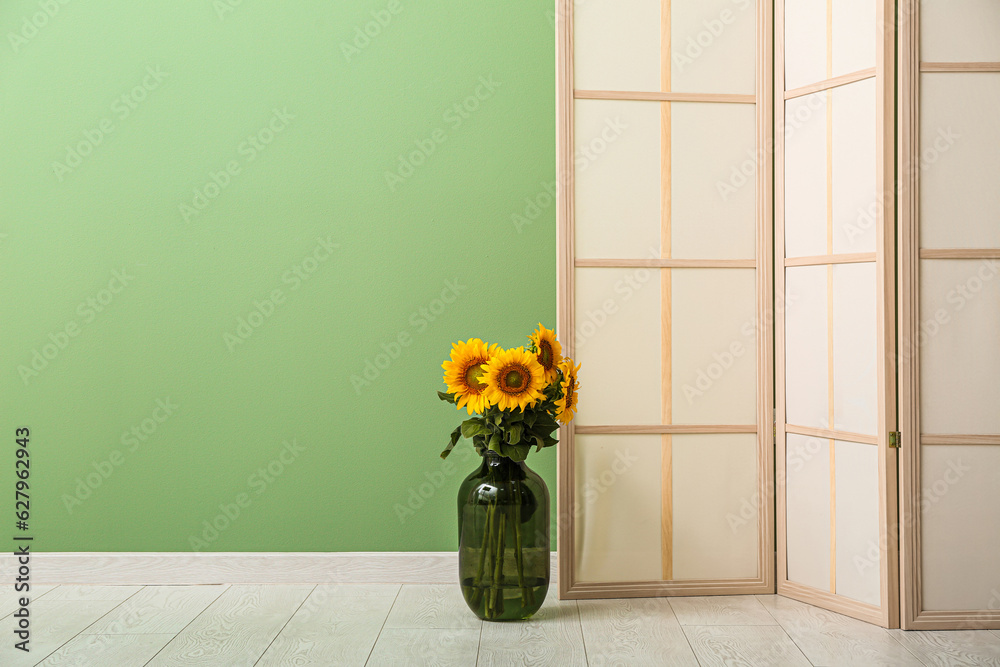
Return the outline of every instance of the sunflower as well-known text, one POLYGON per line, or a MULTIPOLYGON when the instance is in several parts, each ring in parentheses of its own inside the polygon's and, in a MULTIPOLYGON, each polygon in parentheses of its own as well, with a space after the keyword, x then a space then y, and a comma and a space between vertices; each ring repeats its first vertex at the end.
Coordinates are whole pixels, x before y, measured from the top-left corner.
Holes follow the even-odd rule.
POLYGON ((543 397, 542 391, 545 387, 544 370, 537 360, 535 355, 523 347, 508 350, 500 350, 484 365, 485 373, 481 379, 487 386, 484 393, 490 403, 497 405, 502 410, 519 408, 523 411, 526 406, 531 406, 543 397))
POLYGON ((557 420, 565 424, 574 418, 579 400, 578 396, 579 384, 577 377, 580 365, 574 366, 572 359, 566 358, 559 367, 563 374, 562 391, 563 396, 554 403, 559 411, 556 416, 557 420))
POLYGON ((486 385, 482 382, 483 364, 489 361, 496 350, 496 345, 489 346, 479 338, 473 338, 465 342, 454 343, 450 356, 451 360, 445 362, 441 365, 445 369, 444 380, 449 393, 455 394, 457 410, 466 406, 469 414, 485 412, 491 403, 485 395, 486 385))
POLYGON ((542 366, 544 373, 544 380, 546 385, 552 382, 557 376, 557 370, 563 358, 561 345, 557 340, 554 331, 546 329, 540 322, 538 328, 533 334, 529 335, 537 350, 537 361, 542 366))

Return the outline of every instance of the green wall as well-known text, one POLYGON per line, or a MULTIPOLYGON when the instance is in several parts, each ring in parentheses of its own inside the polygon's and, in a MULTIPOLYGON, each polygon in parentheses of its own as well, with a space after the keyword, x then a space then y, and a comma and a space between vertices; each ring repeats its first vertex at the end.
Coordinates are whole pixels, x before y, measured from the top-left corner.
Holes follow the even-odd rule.
MULTIPOLYGON (((476 466, 468 442, 445 465, 437 456, 461 415, 435 397, 451 341, 476 336, 507 346, 523 344, 536 322, 555 323, 555 209, 544 189, 554 178, 554 45, 549 0, 510 3, 298 0, 198 0, 182 3, 148 3, 131 0, 4 0, 0 10, 0 235, 0 436, 7 439, 1 496, 12 515, 14 428, 31 428, 31 533, 37 551, 310 551, 449 550, 457 548, 455 497, 460 480, 476 466), (205 521, 228 527, 205 533, 205 521)), ((545 450, 527 461, 555 488, 555 450, 545 450)))

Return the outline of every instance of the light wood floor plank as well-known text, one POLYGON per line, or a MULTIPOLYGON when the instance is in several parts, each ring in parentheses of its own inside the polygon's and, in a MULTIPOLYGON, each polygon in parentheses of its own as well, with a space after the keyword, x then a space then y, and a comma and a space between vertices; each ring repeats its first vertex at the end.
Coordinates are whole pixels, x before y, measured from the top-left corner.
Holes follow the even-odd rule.
POLYGON ((578 605, 588 661, 591 667, 627 665, 631 667, 649 666, 698 667, 698 662, 666 598, 648 599, 594 600, 578 601, 578 605))
POLYGON ((13 617, 9 617, 4 621, 3 640, 0 644, 0 665, 7 667, 19 667, 23 665, 34 665, 75 637, 86 628, 122 603, 115 601, 60 601, 46 602, 42 599, 32 603, 29 609, 30 615, 30 652, 26 653, 14 648, 13 617))
POLYGON ((403 585, 385 624, 385 628, 431 629, 449 629, 472 628, 479 629, 482 623, 468 607, 458 585, 408 585, 403 585))
POLYGON ((139 591, 143 587, 139 586, 71 585, 60 585, 46 595, 46 600, 113 600, 124 601, 139 591))
POLYGON ((38 667, 60 667, 139 666, 144 665, 175 636, 171 634, 136 634, 134 635, 79 635, 43 661, 38 667))
POLYGON ((785 667, 810 667, 811 664, 781 628, 777 626, 757 625, 746 626, 684 626, 683 629, 702 667, 752 667, 774 665, 785 667))
POLYGON ((178 667, 204 665, 254 665, 314 588, 308 585, 240 585, 230 587, 202 613, 186 627, 150 662, 148 667, 178 667))
POLYGON ((1000 666, 1000 638, 988 631, 929 631, 911 632, 892 629, 889 634, 926 664, 941 667, 954 665, 973 666, 1000 666))
POLYGON ((323 590, 327 586, 318 586, 281 631, 259 661, 256 667, 276 667, 317 665, 364 665, 377 639, 394 601, 393 597, 372 595, 355 597, 334 596, 323 590))
POLYGON ((708 596, 704 597, 678 597, 670 599, 670 604, 679 623, 684 626, 747 625, 777 625, 776 621, 754 596, 708 596))
POLYGON ((480 628, 458 629, 423 629, 387 628, 382 631, 365 667, 468 667, 476 664, 480 635, 480 628))
POLYGON ((809 660, 815 665, 834 667, 842 665, 856 665, 860 667, 919 667, 923 664, 891 636, 887 630, 864 622, 780 596, 759 596, 759 600, 778 622, 809 660))
POLYGON ((153 586, 144 588, 119 606, 114 612, 85 630, 85 634, 153 634, 178 633, 215 600, 227 590, 228 586, 207 585, 203 586, 153 586))
POLYGON ((542 667, 548 665, 559 667, 587 666, 578 608, 575 601, 559 601, 553 593, 548 595, 539 611, 528 621, 514 623, 502 622, 487 622, 483 624, 482 633, 479 649, 478 667, 504 667, 521 666, 542 667))
POLYGON ((320 585, 314 595, 309 597, 314 598, 321 595, 327 597, 357 597, 380 596, 394 598, 398 595, 401 585, 399 584, 328 584, 326 585, 320 585))
MULTIPOLYGON (((18 592, 14 591, 12 586, 5 586, 2 593, 0 591, 0 619, 4 618, 13 613, 20 607, 20 598, 25 596, 25 592, 18 592)), ((30 591, 26 592, 29 599, 29 614, 31 604, 47 595, 57 587, 53 586, 38 586, 32 585, 30 591)))

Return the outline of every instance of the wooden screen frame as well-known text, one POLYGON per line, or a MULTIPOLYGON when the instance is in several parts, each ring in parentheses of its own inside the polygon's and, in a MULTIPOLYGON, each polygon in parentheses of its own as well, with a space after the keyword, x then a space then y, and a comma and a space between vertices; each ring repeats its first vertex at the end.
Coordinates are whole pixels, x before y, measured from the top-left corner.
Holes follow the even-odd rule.
POLYGON ((896 399, 895 237, 895 0, 877 0, 875 30, 879 28, 876 45, 876 68, 843 75, 791 90, 785 91, 784 14, 785 0, 776 0, 774 30, 775 47, 774 104, 775 127, 783 130, 775 133, 775 256, 782 263, 775 271, 775 294, 784 295, 786 267, 875 261, 877 269, 877 330, 878 421, 876 438, 831 430, 794 427, 787 424, 785 400, 785 318, 783 312, 775 312, 776 421, 777 593, 798 600, 888 628, 899 627, 899 587, 897 530, 897 450, 889 446, 889 437, 897 426, 896 399), (881 201, 877 216, 876 252, 786 259, 784 239, 784 124, 786 100, 872 78, 876 80, 876 165, 877 191, 881 201), (879 505, 880 605, 876 606, 787 580, 786 500, 786 457, 787 433, 806 435, 878 445, 879 505))
POLYGON ((921 445, 975 444, 1000 445, 1000 435, 938 436, 923 434, 920 417, 920 259, 1000 259, 1000 250, 967 249, 921 250, 920 235, 920 185, 918 165, 920 158, 920 82, 922 72, 1000 72, 1000 62, 923 62, 920 53, 920 4, 918 0, 900 0, 899 66, 900 70, 898 95, 900 140, 898 158, 900 169, 899 209, 900 365, 900 428, 902 435, 900 482, 901 603, 903 629, 917 630, 1000 629, 1000 610, 933 611, 924 608, 922 594, 921 511, 921 445))
MULTIPOLYGON (((619 427, 576 427, 572 423, 561 427, 558 451, 557 495, 558 575, 559 599, 579 599, 703 595, 767 594, 774 593, 774 498, 773 381, 773 332, 772 157, 773 135, 772 92, 772 30, 773 0, 758 0, 756 9, 757 43, 756 94, 752 95, 589 91, 576 91, 574 83, 574 0, 556 0, 557 60, 557 217, 558 331, 563 332, 565 354, 575 358, 574 336, 565 332, 575 332, 575 269, 582 266, 638 266, 658 268, 756 268, 757 312, 757 426, 695 426, 679 425, 619 427), (575 256, 574 216, 575 200, 574 154, 574 103, 576 99, 620 99, 645 101, 751 103, 756 105, 757 170, 756 217, 756 259, 752 262, 741 260, 689 260, 664 258, 648 260, 578 261, 575 256), (575 514, 578 507, 575 497, 575 434, 579 433, 662 434, 667 444, 670 435, 685 433, 756 433, 758 470, 758 576, 744 579, 617 582, 580 582, 575 574, 575 514)), ((661 0, 668 9, 671 0, 661 0)))

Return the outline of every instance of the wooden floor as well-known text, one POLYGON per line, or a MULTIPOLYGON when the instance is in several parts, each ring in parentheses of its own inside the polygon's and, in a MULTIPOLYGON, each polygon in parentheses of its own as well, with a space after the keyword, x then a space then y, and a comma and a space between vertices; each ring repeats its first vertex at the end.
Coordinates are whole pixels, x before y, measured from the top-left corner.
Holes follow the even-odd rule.
POLYGON ((456 585, 363 585, 75 586, 35 587, 31 608, 31 653, 13 649, 15 595, 9 591, 0 592, 0 666, 36 665, 74 667, 193 666, 415 665, 419 666, 582 665, 653 665, 659 666, 816 665, 903 666, 1000 665, 1000 631, 934 632, 889 631, 777 596, 651 599, 560 602, 551 594, 536 617, 523 623, 482 623, 466 607, 456 585))

